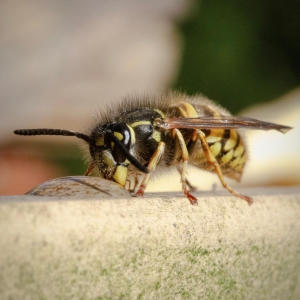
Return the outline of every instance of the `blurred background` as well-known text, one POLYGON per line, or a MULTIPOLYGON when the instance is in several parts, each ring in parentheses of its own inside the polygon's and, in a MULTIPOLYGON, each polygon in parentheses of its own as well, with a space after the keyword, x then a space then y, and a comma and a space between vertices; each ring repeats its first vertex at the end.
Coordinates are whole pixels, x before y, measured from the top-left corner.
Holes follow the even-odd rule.
MULTIPOLYGON (((242 181, 242 185, 296 185, 300 184, 300 58, 300 2, 295 0, 284 2, 276 0, 250 1, 167 0, 163 1, 131 0, 88 1, 0 0, 0 166, 0 195, 23 194, 41 182, 61 176, 84 174, 86 168, 80 148, 80 141, 70 137, 23 137, 14 135, 12 130, 20 128, 61 128, 83 132, 93 120, 92 115, 114 101, 121 101, 124 96, 135 93, 161 91, 169 88, 178 89, 189 94, 202 93, 228 109, 233 113, 288 125, 296 128, 285 135, 275 132, 245 132, 249 147, 250 159, 242 181)), ((191 171, 192 183, 202 188, 210 188, 218 181, 216 177, 191 171)), ((149 190, 165 190, 155 180, 150 185, 149 190)), ((180 190, 179 175, 177 183, 167 187, 180 190)))

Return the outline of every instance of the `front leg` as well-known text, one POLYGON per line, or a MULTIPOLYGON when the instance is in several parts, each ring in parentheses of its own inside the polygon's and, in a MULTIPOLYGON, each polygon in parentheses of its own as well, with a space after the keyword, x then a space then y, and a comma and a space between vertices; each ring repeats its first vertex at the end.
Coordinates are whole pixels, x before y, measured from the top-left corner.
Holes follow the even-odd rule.
POLYGON ((148 164, 147 168, 150 172, 147 174, 145 174, 143 179, 140 184, 140 185, 137 190, 137 191, 134 196, 143 196, 145 190, 149 181, 151 173, 153 172, 158 164, 158 163, 165 151, 165 143, 163 142, 159 142, 158 146, 151 158, 148 164))

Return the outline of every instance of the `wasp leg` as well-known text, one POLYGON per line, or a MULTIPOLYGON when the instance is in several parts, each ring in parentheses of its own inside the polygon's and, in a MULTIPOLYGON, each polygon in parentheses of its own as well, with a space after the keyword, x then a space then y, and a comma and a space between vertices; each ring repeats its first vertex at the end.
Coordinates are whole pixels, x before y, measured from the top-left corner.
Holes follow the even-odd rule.
POLYGON ((93 170, 95 166, 95 163, 93 162, 91 162, 90 165, 89 165, 87 170, 84 174, 84 176, 86 176, 90 175, 93 170))
MULTIPOLYGON (((190 140, 187 146, 188 152, 189 153, 193 153, 196 143, 198 139, 198 134, 196 130, 195 130, 192 135, 190 140)), ((197 188, 191 184, 187 178, 185 179, 186 181, 186 185, 188 186, 189 190, 195 191, 196 189, 197 191, 197 188)))
POLYGON ((160 159, 164 153, 165 149, 165 143, 160 141, 156 150, 152 156, 147 166, 147 168, 150 172, 148 174, 144 175, 144 177, 137 191, 134 196, 143 196, 145 190, 149 181, 151 173, 154 171, 160 159))
MULTIPOLYGON (((185 181, 186 185, 189 189, 190 190, 195 191, 198 189, 193 185, 191 184, 187 178, 185 178, 185 181)), ((180 176, 182 171, 180 167, 179 166, 177 169, 180 174, 180 176)))
POLYGON ((138 179, 135 175, 134 177, 129 179, 127 177, 125 188, 131 193, 133 193, 135 189, 135 188, 138 184, 138 179))
POLYGON ((195 191, 197 190, 197 188, 191 184, 187 178, 185 179, 186 183, 186 184, 190 190, 195 191))
POLYGON ((188 199, 192 205, 197 205, 197 198, 196 198, 188 192, 187 188, 186 173, 187 165, 189 157, 188 149, 187 148, 183 137, 181 133, 178 129, 173 129, 173 134, 177 136, 181 148, 182 162, 182 166, 178 167, 181 177, 182 189, 185 195, 188 199))
POLYGON ((124 185, 125 189, 126 189, 130 192, 133 192, 133 189, 131 187, 131 179, 130 181, 127 177, 126 181, 125 186, 124 185))
POLYGON ((253 202, 252 198, 251 198, 236 191, 231 188, 226 182, 223 176, 220 166, 215 157, 212 153, 208 144, 206 140, 206 136, 205 135, 201 130, 197 130, 198 134, 202 147, 204 153, 208 163, 213 165, 218 176, 224 188, 226 188, 229 192, 238 197, 248 202, 250 206, 253 202))

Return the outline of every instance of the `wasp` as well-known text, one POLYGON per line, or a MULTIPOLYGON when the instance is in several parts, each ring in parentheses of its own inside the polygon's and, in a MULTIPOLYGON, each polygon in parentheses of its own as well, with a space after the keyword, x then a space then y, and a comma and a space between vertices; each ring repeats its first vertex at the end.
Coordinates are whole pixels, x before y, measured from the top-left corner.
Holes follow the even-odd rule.
POLYGON ((114 181, 131 190, 134 196, 142 196, 152 175, 160 170, 168 170, 176 167, 179 172, 183 192, 193 206, 197 203, 197 199, 188 190, 190 185, 186 178, 188 165, 216 173, 224 188, 234 195, 252 204, 253 199, 236 191, 227 184, 225 176, 240 181, 247 158, 247 152, 241 135, 238 130, 242 128, 265 130, 276 130, 283 133, 287 132, 291 127, 244 117, 232 116, 227 110, 201 95, 191 96, 177 92, 167 92, 159 95, 141 95, 125 99, 120 103, 98 113, 96 122, 91 126, 88 133, 84 133, 60 129, 23 129, 15 130, 14 133, 20 135, 49 135, 74 136, 86 142, 89 148, 90 158, 89 165, 85 175, 89 175, 95 171, 103 178, 114 181))

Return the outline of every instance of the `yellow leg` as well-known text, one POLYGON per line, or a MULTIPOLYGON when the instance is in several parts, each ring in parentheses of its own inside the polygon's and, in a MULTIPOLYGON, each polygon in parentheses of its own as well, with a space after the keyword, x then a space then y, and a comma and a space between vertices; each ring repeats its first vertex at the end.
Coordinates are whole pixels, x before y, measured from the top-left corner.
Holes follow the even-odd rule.
POLYGON ((143 196, 145 190, 149 181, 151 173, 154 171, 157 165, 165 150, 165 144, 164 142, 160 142, 156 150, 152 156, 148 164, 147 169, 151 172, 147 174, 145 174, 143 179, 137 191, 134 196, 143 196))
POLYGON ((218 176, 224 188, 226 188, 229 192, 238 197, 248 202, 249 206, 253 202, 252 198, 249 197, 238 192, 234 190, 228 185, 227 184, 223 176, 220 166, 215 157, 212 153, 208 144, 206 140, 205 134, 201 131, 197 129, 199 139, 200 139, 202 147, 204 153, 208 163, 213 165, 218 176))
POLYGON ((173 133, 174 137, 176 135, 178 139, 181 148, 182 156, 182 166, 178 167, 181 177, 182 189, 185 195, 189 200, 192 205, 197 205, 197 198, 196 198, 188 192, 187 188, 186 177, 186 173, 187 165, 189 157, 188 149, 187 148, 183 137, 181 133, 178 129, 173 129, 173 133))

